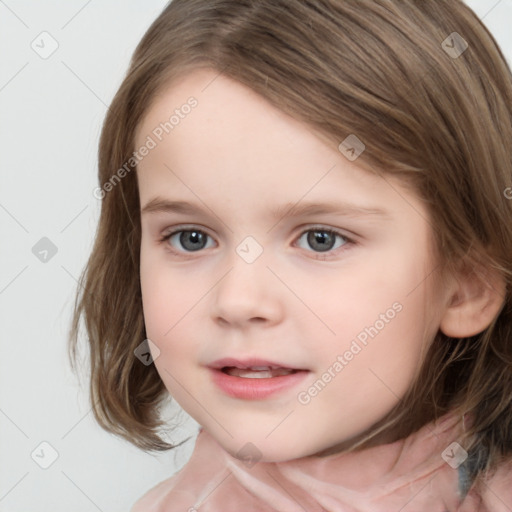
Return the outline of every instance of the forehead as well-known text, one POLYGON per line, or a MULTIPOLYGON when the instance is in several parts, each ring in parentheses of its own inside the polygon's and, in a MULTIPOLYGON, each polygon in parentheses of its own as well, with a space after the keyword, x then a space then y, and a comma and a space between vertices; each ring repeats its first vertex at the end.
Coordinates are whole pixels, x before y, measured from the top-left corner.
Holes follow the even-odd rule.
POLYGON ((345 157, 335 144, 326 142, 307 125, 280 111, 249 88, 213 70, 199 69, 185 74, 169 84, 154 99, 137 130, 136 147, 142 147, 150 137, 155 145, 137 166, 140 192, 147 199, 177 191, 195 200, 207 197, 215 206, 227 201, 241 209, 245 207, 278 209, 280 205, 289 202, 310 201, 349 202, 376 208, 388 209, 391 204, 396 214, 411 214, 414 208, 397 181, 390 176, 382 177, 365 171, 345 157))
POLYGON ((246 147, 256 144, 258 140, 254 136, 261 133, 262 128, 267 132, 286 137, 297 145, 307 140, 309 149, 314 141, 316 150, 325 152, 325 140, 321 141, 322 134, 316 133, 313 141, 311 128, 274 107, 268 101, 246 86, 214 70, 207 68, 200 68, 181 75, 162 88, 152 101, 137 129, 136 136, 136 146, 142 144, 145 137, 156 130, 158 139, 159 127, 166 123, 170 122, 161 137, 170 143, 178 138, 185 138, 191 133, 187 126, 194 125, 193 138, 204 143, 205 139, 221 139, 223 134, 229 133, 234 147, 238 143, 245 142, 246 147), (195 103, 193 107, 189 109, 189 103, 195 103))

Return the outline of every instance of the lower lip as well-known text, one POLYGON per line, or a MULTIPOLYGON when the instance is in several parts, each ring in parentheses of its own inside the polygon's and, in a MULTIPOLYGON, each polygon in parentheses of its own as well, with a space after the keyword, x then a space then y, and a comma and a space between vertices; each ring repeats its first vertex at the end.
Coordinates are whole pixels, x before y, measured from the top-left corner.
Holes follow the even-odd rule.
POLYGON ((305 378, 309 371, 302 370, 288 375, 284 375, 270 378, 245 378, 228 375, 220 370, 210 369, 213 381, 224 393, 232 397, 237 398, 253 400, 263 399, 282 391, 287 390, 296 385, 305 378))

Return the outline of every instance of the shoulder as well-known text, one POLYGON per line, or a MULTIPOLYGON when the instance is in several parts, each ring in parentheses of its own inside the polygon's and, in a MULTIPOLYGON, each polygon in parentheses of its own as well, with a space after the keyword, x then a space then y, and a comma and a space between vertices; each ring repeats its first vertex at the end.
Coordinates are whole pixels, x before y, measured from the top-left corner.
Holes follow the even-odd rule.
POLYGON ((129 512, 191 512, 196 511, 194 507, 205 487, 218 477, 218 472, 224 470, 222 451, 211 437, 202 428, 198 434, 193 452, 187 463, 174 475, 158 484, 145 493, 131 508, 129 512))
POLYGON ((486 505, 488 509, 494 512, 507 512, 512 510, 512 489, 511 485, 512 481, 512 458, 501 464, 484 487, 482 495, 483 501, 486 505))
POLYGON ((158 512, 161 504, 165 496, 167 496, 174 487, 177 474, 161 482, 146 492, 143 496, 139 498, 130 510, 130 512, 158 512))
POLYGON ((169 478, 163 481, 152 488, 139 498, 130 510, 130 512, 197 512, 193 506, 197 498, 197 494, 186 488, 182 489, 180 484, 183 480, 183 474, 180 472, 169 478))
POLYGON ((480 510, 487 512, 508 512, 512 510, 512 459, 501 464, 489 477, 482 476, 480 481, 470 489, 460 509, 460 512, 468 510, 480 510), (476 507, 474 509, 470 506, 476 507))
POLYGON ((196 496, 186 490, 190 481, 194 481, 195 473, 192 466, 194 461, 194 455, 199 444, 204 436, 202 436, 200 431, 195 443, 195 448, 191 458, 182 468, 173 475, 151 488, 137 500, 130 510, 130 512, 165 512, 171 512, 175 510, 181 512, 187 512, 190 507, 190 503, 194 503, 196 496), (168 508, 171 503, 173 508, 168 508))

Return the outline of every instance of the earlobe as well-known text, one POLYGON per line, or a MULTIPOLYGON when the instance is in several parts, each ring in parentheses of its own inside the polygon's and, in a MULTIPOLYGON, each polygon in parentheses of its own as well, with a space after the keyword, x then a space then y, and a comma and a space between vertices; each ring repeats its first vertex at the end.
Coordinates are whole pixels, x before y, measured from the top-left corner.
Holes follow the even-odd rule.
POLYGON ((455 338, 463 338, 473 336, 485 330, 499 313, 504 304, 506 288, 505 280, 501 274, 493 269, 480 267, 477 272, 475 269, 468 271, 454 279, 448 305, 446 307, 440 323, 440 329, 445 335, 455 338))

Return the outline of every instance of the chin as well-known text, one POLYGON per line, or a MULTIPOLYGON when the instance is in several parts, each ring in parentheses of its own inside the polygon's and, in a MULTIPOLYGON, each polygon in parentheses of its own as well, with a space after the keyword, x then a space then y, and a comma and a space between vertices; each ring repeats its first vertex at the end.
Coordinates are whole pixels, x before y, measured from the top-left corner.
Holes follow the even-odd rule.
POLYGON ((232 439, 228 440, 224 439, 218 441, 221 445, 231 456, 240 460, 246 460, 247 456, 258 462, 274 463, 281 462, 285 462, 290 460, 307 456, 315 452, 314 448, 309 449, 298 441, 294 443, 293 440, 288 439, 286 445, 282 439, 277 438, 273 440, 265 439, 259 440, 255 437, 251 438, 247 435, 242 443, 232 439))

